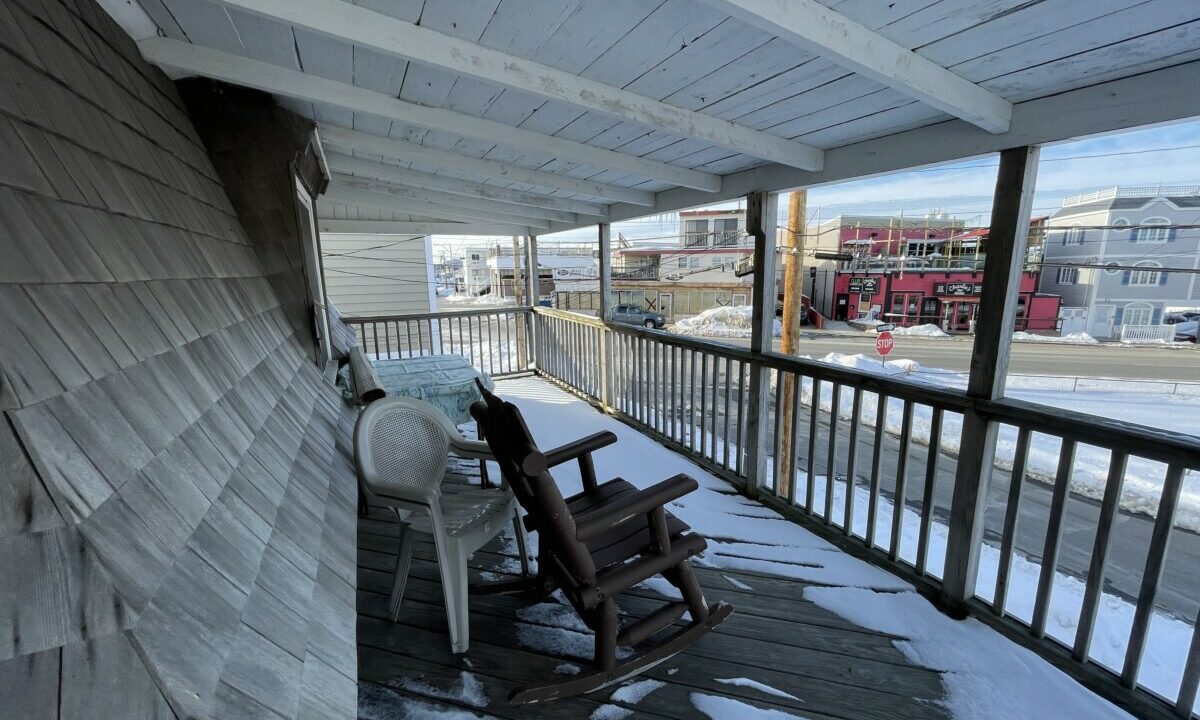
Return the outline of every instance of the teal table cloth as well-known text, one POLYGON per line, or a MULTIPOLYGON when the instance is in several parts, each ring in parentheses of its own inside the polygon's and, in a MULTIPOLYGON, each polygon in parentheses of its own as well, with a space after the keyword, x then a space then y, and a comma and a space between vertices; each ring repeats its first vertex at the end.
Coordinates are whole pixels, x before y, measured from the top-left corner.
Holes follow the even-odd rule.
POLYGON ((478 377, 489 390, 494 389, 494 383, 488 375, 474 368, 464 356, 453 354, 388 360, 374 360, 372 364, 389 396, 403 396, 417 398, 434 405, 456 424, 460 425, 472 421, 469 410, 471 405, 482 397, 474 381, 478 377))

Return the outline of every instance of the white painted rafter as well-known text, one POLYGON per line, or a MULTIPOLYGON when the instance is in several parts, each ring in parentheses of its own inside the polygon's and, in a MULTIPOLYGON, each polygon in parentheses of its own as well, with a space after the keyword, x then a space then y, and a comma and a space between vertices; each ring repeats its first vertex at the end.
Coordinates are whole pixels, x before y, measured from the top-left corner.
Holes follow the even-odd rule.
POLYGON ((546 172, 458 154, 445 150, 329 125, 321 125, 317 131, 323 145, 378 154, 386 158, 436 167, 447 173, 463 173, 516 183, 548 188, 642 206, 653 206, 654 193, 572 177, 557 173, 546 172))
POLYGON ((562 211, 598 217, 607 216, 607 209, 601 205, 522 192, 409 169, 337 153, 331 153, 327 155, 327 165, 333 171, 414 188, 438 190, 453 194, 496 201, 515 205, 562 211))
POLYGON ((441 202, 413 197, 406 194, 392 192, 335 177, 321 198, 331 202, 368 207, 395 212, 415 214, 424 217, 453 221, 476 222, 481 221, 535 227, 545 230, 551 225, 548 219, 496 212, 476 207, 468 203, 459 203, 457 196, 453 201, 441 202))
POLYGON ((797 46, 990 132, 1005 133, 1009 129, 1012 113, 1012 103, 934 63, 814 0, 700 0, 715 9, 797 46))
POLYGON ((816 170, 821 168, 822 153, 820 149, 679 107, 426 28, 339 0, 222 0, 227 5, 307 29, 356 45, 422 64, 498 84, 657 129, 709 142, 727 149, 801 169, 816 170))
POLYGON ((138 46, 144 58, 154 64, 290 97, 328 104, 395 120, 408 124, 484 140, 516 149, 550 155, 562 161, 591 165, 708 192, 720 191, 720 176, 567 140, 458 112, 410 103, 378 92, 186 42, 158 37, 139 41, 138 46))
POLYGON ((425 221, 395 221, 345 220, 318 218, 318 225, 321 232, 328 233, 366 234, 427 235, 462 235, 491 236, 528 235, 533 233, 529 226, 508 225, 497 223, 469 223, 425 221))
POLYGON ((397 184, 370 178, 358 177, 334 171, 331 175, 331 182, 335 184, 353 186, 402 198, 484 210, 493 213, 566 222, 574 222, 577 218, 574 213, 558 209, 518 205, 477 197, 466 197, 442 192, 438 190, 397 184))

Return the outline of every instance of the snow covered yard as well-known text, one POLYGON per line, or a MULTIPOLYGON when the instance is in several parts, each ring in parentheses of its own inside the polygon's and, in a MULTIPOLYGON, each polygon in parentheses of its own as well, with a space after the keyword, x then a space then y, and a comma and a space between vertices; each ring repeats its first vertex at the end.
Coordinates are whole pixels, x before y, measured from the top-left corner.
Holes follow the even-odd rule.
MULTIPOLYGON (((709 602, 727 598, 738 610, 727 624, 686 653, 643 676, 589 698, 531 708, 513 708, 503 704, 504 682, 512 662, 490 642, 542 657, 546 673, 575 674, 591 652, 591 640, 572 611, 556 599, 513 609, 515 629, 494 621, 496 598, 472 598, 473 646, 467 655, 361 684, 362 718, 386 720, 397 717, 630 717, 791 718, 832 714, 844 717, 1058 718, 1065 717, 1116 718, 1128 717, 1034 655, 973 620, 958 622, 947 618, 895 576, 849 556, 767 508, 731 492, 729 485, 635 430, 542 381, 525 379, 498 382, 497 392, 520 406, 541 447, 551 447, 605 428, 618 434, 620 442, 594 455, 601 478, 620 475, 642 488, 681 471, 696 477, 701 488, 670 507, 672 511, 710 539, 709 549, 698 561, 709 602), (795 642, 778 640, 799 627, 804 629, 795 642), (920 687, 934 694, 912 704, 920 687), (872 708, 867 693, 876 703, 883 692, 885 706, 872 708)), ((555 471, 565 493, 581 486, 573 463, 555 471)), ((504 554, 478 560, 500 574, 514 570, 515 558, 504 554)), ((422 634, 406 628, 394 640, 369 642, 406 647, 422 634)), ((638 592, 646 597, 674 591, 664 583, 653 583, 638 592)), ((369 573, 369 583, 387 585, 386 573, 369 573)), ((386 624, 370 620, 367 636, 374 637, 386 624)), ((360 548, 360 564, 373 562, 360 548)))

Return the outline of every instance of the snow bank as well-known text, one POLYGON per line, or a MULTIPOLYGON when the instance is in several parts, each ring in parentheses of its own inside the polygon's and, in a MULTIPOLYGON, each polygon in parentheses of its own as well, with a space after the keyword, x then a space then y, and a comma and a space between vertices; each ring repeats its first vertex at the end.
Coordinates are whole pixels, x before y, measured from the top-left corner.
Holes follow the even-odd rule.
MULTIPOLYGON (((708 337, 747 338, 751 337, 752 321, 752 306, 730 306, 708 309, 695 316, 681 320, 672 325, 669 330, 678 334, 708 337)), ((781 336, 782 326, 780 320, 775 318, 773 332, 776 337, 781 336)))
POLYGON ((1095 345, 1100 342, 1085 332, 1080 331, 1063 336, 1055 336, 1041 335, 1021 331, 1013 333, 1013 340, 1018 341, 1086 345, 1095 345))
MULTIPOLYGON (((1010 397, 1103 417, 1118 417, 1125 421, 1172 431, 1200 427, 1200 396, 1155 394, 1083 389, 1072 392, 1040 388, 1022 388, 1018 382, 1008 393, 1010 397)), ((877 375, 902 376, 908 381, 934 387, 965 388, 966 374, 922 367, 918 362, 902 359, 882 361, 862 354, 832 353, 816 360, 877 375)), ((1121 498, 1122 509, 1156 517, 1166 469, 1162 463, 1130 456, 1121 498)), ((1071 481, 1072 492, 1101 501, 1108 478, 1109 451, 1085 444, 1078 446, 1071 481)), ((1061 440, 1035 433, 1028 453, 1026 470, 1030 478, 1052 485, 1056 476, 1061 440)), ((1200 533, 1200 473, 1187 472, 1175 517, 1175 526, 1200 533)), ((999 429, 995 467, 1010 471, 1015 458, 1018 430, 1006 424, 999 429)), ((940 447, 946 453, 958 455, 963 416, 948 411, 944 416, 940 447)), ((912 442, 929 445, 933 409, 918 405, 914 408, 912 442)), ((884 432, 897 436, 902 432, 903 402, 892 399, 886 404, 884 432)), ((860 423, 873 428, 877 414, 878 397, 867 393, 862 404, 860 423)), ((832 387, 823 382, 819 401, 826 412, 832 408, 832 387)), ((812 406, 812 379, 802 379, 801 403, 812 406)), ((844 397, 839 406, 839 418, 851 420, 852 406, 844 397)))
POLYGON ((455 294, 440 298, 444 302, 459 305, 484 305, 488 306, 503 305, 515 305, 515 299, 511 297, 503 297, 492 294, 488 294, 476 296, 470 295, 455 294))
POLYGON ((932 324, 923 324, 914 326, 900 326, 896 327, 891 331, 894 336, 940 337, 948 337, 949 335, 936 325, 932 324))

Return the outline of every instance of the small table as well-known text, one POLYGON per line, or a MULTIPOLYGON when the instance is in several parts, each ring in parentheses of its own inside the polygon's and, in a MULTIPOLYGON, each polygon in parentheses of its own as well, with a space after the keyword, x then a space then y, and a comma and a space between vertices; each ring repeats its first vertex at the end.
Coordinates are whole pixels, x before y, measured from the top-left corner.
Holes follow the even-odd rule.
POLYGON ((415 357, 396 360, 376 360, 371 363, 389 395, 410 397, 420 399, 438 408, 457 426, 471 421, 470 406, 483 398, 475 383, 477 377, 490 390, 494 389, 494 383, 488 375, 474 368, 465 357, 455 354, 415 357))

